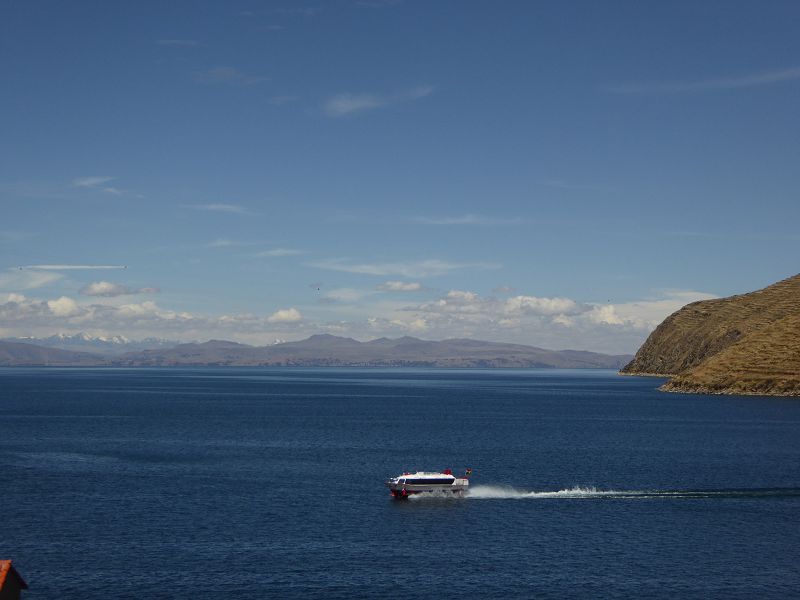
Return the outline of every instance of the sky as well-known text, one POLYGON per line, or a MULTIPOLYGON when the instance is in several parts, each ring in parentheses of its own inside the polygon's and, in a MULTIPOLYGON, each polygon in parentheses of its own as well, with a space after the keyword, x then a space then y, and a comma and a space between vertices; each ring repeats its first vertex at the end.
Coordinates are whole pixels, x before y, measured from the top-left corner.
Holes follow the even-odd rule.
POLYGON ((689 302, 751 291, 797 273, 800 242, 800 5, 796 2, 507 2, 380 0, 173 2, 32 2, 6 2, 0 34, 0 337, 78 333, 178 340, 228 339, 258 345, 328 333, 362 340, 410 335, 426 339, 469 338, 632 354, 664 317, 689 302))

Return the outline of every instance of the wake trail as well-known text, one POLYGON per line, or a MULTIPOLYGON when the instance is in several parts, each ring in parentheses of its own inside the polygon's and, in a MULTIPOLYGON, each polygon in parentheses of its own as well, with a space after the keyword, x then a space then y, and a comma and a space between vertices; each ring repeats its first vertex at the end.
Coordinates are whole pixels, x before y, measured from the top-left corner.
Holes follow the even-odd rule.
POLYGON ((511 487, 481 485, 470 488, 464 498, 471 499, 491 500, 496 499, 660 499, 725 498, 783 498, 800 497, 800 488, 751 488, 696 490, 603 490, 592 487, 582 487, 578 486, 556 491, 531 491, 519 490, 511 487))

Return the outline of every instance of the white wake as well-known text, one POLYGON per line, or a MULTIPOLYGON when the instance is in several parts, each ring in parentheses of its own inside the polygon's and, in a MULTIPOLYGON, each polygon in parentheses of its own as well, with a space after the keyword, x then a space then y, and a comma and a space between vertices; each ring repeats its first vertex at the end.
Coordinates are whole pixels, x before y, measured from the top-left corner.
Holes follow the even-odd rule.
POLYGON ((448 493, 425 493, 412 495, 408 499, 416 501, 432 499, 476 499, 481 500, 504 499, 660 499, 699 499, 722 498, 793 498, 800 497, 800 488, 751 488, 683 490, 601 490, 591 486, 577 486, 554 491, 532 491, 522 490, 508 486, 477 485, 471 486, 464 496, 459 496, 448 493))
POLYGON ((594 487, 583 487, 579 486, 555 491, 528 491, 520 490, 510 487, 482 485, 471 487, 465 497, 472 499, 519 499, 576 498, 615 497, 634 495, 638 493, 610 490, 599 490, 594 487))

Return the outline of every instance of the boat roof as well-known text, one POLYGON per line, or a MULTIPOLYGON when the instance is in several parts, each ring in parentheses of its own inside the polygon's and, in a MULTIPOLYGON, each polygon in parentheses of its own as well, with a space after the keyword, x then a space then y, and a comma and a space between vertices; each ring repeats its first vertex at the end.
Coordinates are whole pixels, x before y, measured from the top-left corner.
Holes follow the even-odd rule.
POLYGON ((397 477, 422 478, 434 478, 438 479, 445 478, 456 478, 452 473, 436 472, 431 472, 420 471, 413 473, 407 472, 397 477))

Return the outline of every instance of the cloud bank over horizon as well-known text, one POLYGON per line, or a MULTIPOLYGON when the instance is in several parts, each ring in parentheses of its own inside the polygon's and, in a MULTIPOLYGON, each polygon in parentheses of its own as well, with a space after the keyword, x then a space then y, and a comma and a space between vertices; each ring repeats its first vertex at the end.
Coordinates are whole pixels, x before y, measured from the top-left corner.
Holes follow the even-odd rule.
POLYGON ((452 290, 415 305, 398 300, 390 302, 375 297, 385 293, 403 295, 420 290, 415 283, 388 282, 383 287, 387 292, 372 290, 333 290, 336 303, 320 313, 319 307, 309 306, 312 318, 296 307, 275 308, 262 314, 240 313, 212 315, 166 308, 151 300, 119 302, 121 297, 155 292, 150 288, 137 288, 106 282, 95 282, 81 289, 86 301, 64 295, 52 298, 36 298, 13 291, 0 298, 0 337, 45 337, 56 334, 84 332, 101 335, 123 335, 128 338, 165 337, 179 341, 191 341, 219 338, 257 345, 266 345, 277 339, 294 341, 319 333, 328 333, 366 341, 378 337, 397 337, 408 335, 429 339, 471 338, 492 341, 521 343, 555 350, 574 349, 613 353, 633 353, 652 330, 668 315, 690 302, 715 297, 711 294, 695 291, 668 291, 641 301, 613 304, 599 304, 562 297, 540 297, 527 295, 499 298, 462 290, 452 290))

